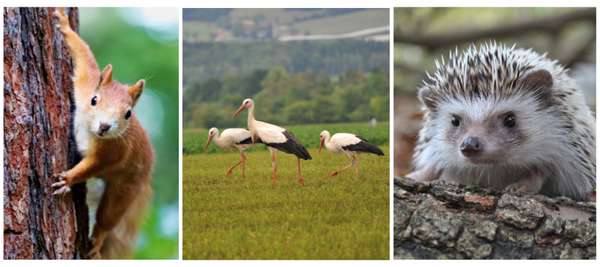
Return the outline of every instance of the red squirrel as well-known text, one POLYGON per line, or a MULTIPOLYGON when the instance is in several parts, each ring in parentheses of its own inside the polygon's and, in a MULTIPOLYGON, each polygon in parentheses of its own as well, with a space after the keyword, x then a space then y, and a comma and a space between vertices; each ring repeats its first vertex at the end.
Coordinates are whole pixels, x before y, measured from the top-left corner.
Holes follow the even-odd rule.
POLYGON ((53 195, 63 195, 70 192, 70 186, 94 177, 101 178, 106 185, 96 213, 96 221, 90 238, 92 245, 87 256, 94 259, 117 257, 130 257, 135 243, 137 233, 152 196, 151 178, 154 162, 154 151, 148 135, 135 116, 133 109, 141 96, 145 83, 143 79, 131 86, 121 84, 112 78, 112 65, 107 65, 101 73, 98 65, 88 45, 71 28, 63 6, 52 14, 59 20, 56 27, 63 35, 74 62, 74 89, 75 109, 74 127, 76 142, 83 159, 73 168, 65 172, 54 174, 60 180, 52 185, 56 189, 53 195))

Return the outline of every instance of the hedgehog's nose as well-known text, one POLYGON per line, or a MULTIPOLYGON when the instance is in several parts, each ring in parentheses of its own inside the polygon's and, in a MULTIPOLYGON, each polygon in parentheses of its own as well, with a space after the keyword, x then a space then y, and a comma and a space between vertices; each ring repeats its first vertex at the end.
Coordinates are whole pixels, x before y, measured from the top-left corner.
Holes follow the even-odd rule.
POLYGON ((460 150, 463 156, 468 157, 470 157, 476 155, 481 151, 483 147, 481 142, 480 141, 477 137, 469 137, 465 140, 464 140, 460 146, 460 150))

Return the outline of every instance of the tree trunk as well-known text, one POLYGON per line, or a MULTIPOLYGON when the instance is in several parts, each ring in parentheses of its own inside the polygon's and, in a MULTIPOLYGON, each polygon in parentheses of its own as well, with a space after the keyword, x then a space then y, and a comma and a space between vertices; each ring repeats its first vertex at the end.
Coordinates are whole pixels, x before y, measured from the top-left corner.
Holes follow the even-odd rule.
MULTIPOLYGON (((77 152, 72 129, 69 118, 74 107, 71 94, 73 83, 71 76, 73 72, 73 64, 62 35, 55 28, 55 20, 51 14, 56 8, 4 8, 4 259, 65 259, 84 258, 88 248, 88 210, 85 200, 86 188, 84 183, 72 186, 72 192, 63 197, 54 197, 51 184, 59 180, 51 174, 69 170, 80 160, 77 152)), ((77 9, 68 9, 71 27, 78 32, 77 9)))
POLYGON ((394 259, 462 259, 466 258, 523 259, 596 259, 596 202, 577 202, 565 197, 550 198, 540 195, 532 196, 492 189, 479 185, 465 185, 447 184, 442 181, 437 181, 421 183, 407 178, 394 178, 394 259))

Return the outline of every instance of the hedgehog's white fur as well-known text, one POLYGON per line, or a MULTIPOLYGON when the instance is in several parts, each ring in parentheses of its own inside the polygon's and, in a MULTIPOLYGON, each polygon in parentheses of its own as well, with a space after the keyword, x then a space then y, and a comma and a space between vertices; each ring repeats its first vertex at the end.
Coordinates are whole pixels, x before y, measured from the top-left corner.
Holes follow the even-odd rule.
POLYGON ((533 170, 537 169, 548 176, 539 193, 549 196, 565 196, 580 200, 585 199, 586 194, 596 185, 595 150, 595 119, 574 81, 566 74, 566 70, 555 61, 548 60, 545 55, 541 55, 531 50, 509 48, 503 45, 498 46, 494 43, 482 45, 478 52, 473 45, 459 57, 453 56, 452 51, 447 65, 442 58, 442 64, 436 63, 438 69, 423 86, 430 89, 434 97, 430 98, 437 105, 434 111, 423 105, 425 125, 420 132, 415 152, 413 166, 417 171, 424 170, 437 173, 443 181, 464 183, 477 182, 503 189, 521 179, 533 170), (495 164, 473 164, 461 156, 453 147, 452 140, 447 140, 445 132, 454 113, 476 121, 483 120, 491 114, 504 114, 508 112, 517 112, 519 125, 523 138, 518 144, 510 145, 503 162, 495 164), (519 78, 526 77, 529 72, 542 69, 548 71, 552 77, 553 85, 551 90, 553 105, 542 110, 533 90, 522 90, 518 85, 519 78))

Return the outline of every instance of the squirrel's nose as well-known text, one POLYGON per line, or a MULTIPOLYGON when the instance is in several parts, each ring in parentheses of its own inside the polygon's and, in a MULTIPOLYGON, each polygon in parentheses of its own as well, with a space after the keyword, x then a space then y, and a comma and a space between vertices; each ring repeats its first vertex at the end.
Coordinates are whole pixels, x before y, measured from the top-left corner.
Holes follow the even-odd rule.
POLYGON ((104 134, 107 131, 112 127, 108 124, 102 123, 101 122, 99 127, 100 129, 100 135, 104 134))

